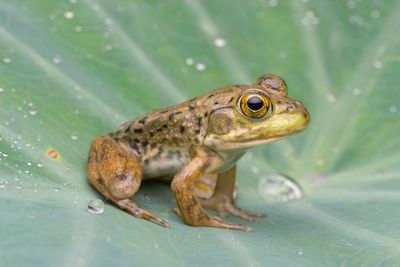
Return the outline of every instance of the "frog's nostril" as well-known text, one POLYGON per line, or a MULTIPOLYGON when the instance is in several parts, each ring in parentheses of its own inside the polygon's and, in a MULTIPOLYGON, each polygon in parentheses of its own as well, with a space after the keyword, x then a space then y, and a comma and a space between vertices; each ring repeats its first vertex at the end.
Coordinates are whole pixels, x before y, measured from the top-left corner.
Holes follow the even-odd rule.
POLYGON ((289 104, 288 106, 287 104, 286 111, 290 112, 289 111, 296 109, 296 106, 293 104, 289 104))

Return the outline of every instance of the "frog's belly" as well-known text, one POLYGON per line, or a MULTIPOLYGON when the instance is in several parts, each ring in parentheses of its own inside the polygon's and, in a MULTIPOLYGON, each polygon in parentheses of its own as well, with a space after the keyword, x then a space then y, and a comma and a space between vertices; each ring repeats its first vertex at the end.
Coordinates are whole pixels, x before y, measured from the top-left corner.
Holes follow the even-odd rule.
POLYGON ((148 157, 144 162, 144 178, 148 179, 149 178, 157 178, 165 176, 175 175, 190 159, 189 151, 166 151, 159 155, 148 157))

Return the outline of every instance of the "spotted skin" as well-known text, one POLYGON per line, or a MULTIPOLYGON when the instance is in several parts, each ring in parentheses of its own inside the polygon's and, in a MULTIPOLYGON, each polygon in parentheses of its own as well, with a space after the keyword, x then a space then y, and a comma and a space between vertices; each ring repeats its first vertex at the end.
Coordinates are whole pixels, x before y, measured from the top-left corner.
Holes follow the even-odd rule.
POLYGON ((87 174, 89 182, 105 197, 122 209, 139 218, 152 221, 169 228, 169 224, 157 216, 141 208, 133 201, 133 197, 140 187, 142 180, 151 179, 158 179, 171 182, 171 188, 178 205, 176 211, 186 224, 193 226, 213 227, 250 232, 252 229, 246 226, 227 223, 218 218, 208 215, 204 208, 216 210, 220 216, 231 215, 253 222, 259 219, 261 215, 244 211, 236 206, 233 196, 236 173, 236 163, 250 148, 275 141, 286 136, 300 132, 308 125, 309 115, 302 103, 288 97, 286 83, 279 77, 269 74, 264 74, 252 85, 230 85, 218 88, 204 95, 194 98, 176 106, 155 110, 134 120, 125 123, 115 131, 96 138, 90 148, 87 174), (214 177, 216 183, 208 188, 202 180, 206 181, 206 177, 214 177), (245 103, 243 99, 251 99, 253 105, 245 103), (266 110, 253 110, 252 107, 260 107, 266 110))

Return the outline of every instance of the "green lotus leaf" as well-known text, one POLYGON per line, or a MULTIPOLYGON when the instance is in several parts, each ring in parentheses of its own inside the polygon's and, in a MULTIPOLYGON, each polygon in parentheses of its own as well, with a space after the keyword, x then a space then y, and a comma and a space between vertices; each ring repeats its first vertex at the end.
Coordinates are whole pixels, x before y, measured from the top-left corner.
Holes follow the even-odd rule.
MULTIPOLYGON (((54 1, 2 0, 0 8, 0 266, 258 266, 281 267, 338 266, 400 266, 400 137, 400 34, 400 2, 395 0, 377 1, 278 0, 224 1, 187 0, 183 1, 73 0, 54 1), (300 134, 270 145, 251 150, 239 163, 237 203, 244 208, 265 213, 269 215, 253 226, 255 233, 188 227, 171 211, 176 205, 168 185, 155 183, 144 184, 135 199, 140 205, 167 220, 173 227, 168 229, 133 217, 106 201, 88 185, 85 175, 87 153, 90 142, 97 136, 115 129, 120 124, 156 108, 171 105, 229 83, 251 83, 265 71, 283 76, 288 84, 290 96, 304 102, 313 118, 309 128, 300 134), (99 198, 105 201, 104 213, 96 215, 87 212, 88 201, 99 198)), ((229 222, 244 223, 234 218, 227 218, 229 222)))

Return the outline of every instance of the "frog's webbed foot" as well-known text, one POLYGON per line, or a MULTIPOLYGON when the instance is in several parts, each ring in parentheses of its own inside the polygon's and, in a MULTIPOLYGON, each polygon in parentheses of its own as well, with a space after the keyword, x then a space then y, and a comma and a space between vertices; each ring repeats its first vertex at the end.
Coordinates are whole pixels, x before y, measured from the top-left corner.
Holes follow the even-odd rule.
POLYGON ((216 211, 220 217, 224 217, 228 215, 228 214, 254 223, 258 221, 261 218, 265 217, 265 215, 246 211, 236 206, 233 200, 231 200, 226 196, 221 194, 217 194, 209 199, 201 200, 201 204, 203 208, 211 209, 216 211))
MULTIPOLYGON (((194 226, 200 226, 211 227, 222 228, 232 230, 236 230, 246 232, 253 232, 253 230, 251 227, 243 226, 245 225, 227 223, 225 222, 220 218, 210 216, 205 213, 204 212, 205 216, 201 219, 201 221, 196 222, 199 224, 191 224, 194 226)), ((183 219, 184 219, 179 209, 180 208, 174 208, 173 210, 177 215, 183 219)))

